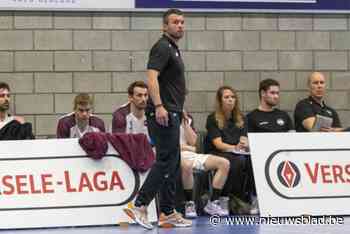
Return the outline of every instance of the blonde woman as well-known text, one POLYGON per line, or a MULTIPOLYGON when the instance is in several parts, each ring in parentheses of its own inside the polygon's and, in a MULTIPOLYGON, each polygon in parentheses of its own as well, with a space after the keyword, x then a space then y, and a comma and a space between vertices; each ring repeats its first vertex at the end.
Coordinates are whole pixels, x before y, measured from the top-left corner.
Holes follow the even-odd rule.
POLYGON ((222 86, 217 90, 216 97, 216 106, 215 111, 208 116, 206 124, 208 149, 209 153, 224 157, 230 161, 230 171, 222 192, 223 195, 233 194, 242 200, 246 200, 246 194, 255 194, 255 189, 249 154, 249 148, 247 134, 247 124, 243 115, 240 110, 239 99, 235 90, 229 86, 222 86), (247 186, 244 186, 244 172, 247 172, 248 180, 247 186))

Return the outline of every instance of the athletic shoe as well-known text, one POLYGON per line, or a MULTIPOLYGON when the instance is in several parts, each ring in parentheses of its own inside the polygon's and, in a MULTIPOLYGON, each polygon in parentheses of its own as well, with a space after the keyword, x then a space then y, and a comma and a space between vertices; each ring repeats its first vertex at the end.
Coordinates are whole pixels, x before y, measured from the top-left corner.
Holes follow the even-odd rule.
POLYGON ((186 201, 185 206, 185 217, 188 218, 197 218, 198 216, 196 212, 196 207, 194 201, 186 201))
POLYGON ((147 210, 145 206, 140 207, 124 208, 123 210, 126 214, 129 217, 135 222, 142 226, 143 227, 149 230, 153 229, 154 227, 148 220, 147 214, 147 210))
POLYGON ((159 218, 158 226, 164 228, 184 227, 191 227, 192 225, 192 221, 187 219, 183 218, 181 214, 175 211, 173 213, 169 215, 166 215, 163 213, 162 212, 159 218))
POLYGON ((259 214, 259 207, 257 197, 254 197, 252 200, 251 208, 250 209, 250 213, 251 215, 255 215, 259 214))
POLYGON ((225 216, 229 216, 229 197, 220 197, 220 206, 222 210, 222 215, 225 216))
POLYGON ((224 212, 221 206, 220 205, 220 201, 218 200, 214 200, 216 201, 209 201, 205 207, 204 206, 204 210, 207 214, 212 215, 214 215, 225 216, 226 214, 225 210, 224 212))
POLYGON ((231 196, 230 199, 230 208, 232 212, 233 213, 239 215, 245 215, 250 214, 251 206, 250 204, 243 201, 237 197, 235 196, 231 196))

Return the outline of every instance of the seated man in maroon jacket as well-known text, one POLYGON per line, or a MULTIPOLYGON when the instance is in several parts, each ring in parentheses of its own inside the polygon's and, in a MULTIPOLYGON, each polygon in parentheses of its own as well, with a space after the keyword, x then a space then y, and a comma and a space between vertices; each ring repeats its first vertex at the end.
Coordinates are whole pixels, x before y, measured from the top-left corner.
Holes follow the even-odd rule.
POLYGON ((141 81, 135 81, 129 85, 128 90, 128 99, 129 101, 125 104, 121 106, 113 113, 112 126, 112 132, 115 133, 132 133, 130 134, 142 133, 146 135, 149 140, 149 136, 147 127, 147 123, 145 114, 145 110, 148 98, 148 88, 145 82, 141 81))
POLYGON ((85 133, 90 132, 105 132, 105 126, 103 120, 99 118, 91 113, 92 111, 93 103, 92 98, 87 94, 83 93, 77 95, 74 100, 74 112, 68 114, 60 118, 58 122, 57 131, 57 138, 81 138, 85 133))

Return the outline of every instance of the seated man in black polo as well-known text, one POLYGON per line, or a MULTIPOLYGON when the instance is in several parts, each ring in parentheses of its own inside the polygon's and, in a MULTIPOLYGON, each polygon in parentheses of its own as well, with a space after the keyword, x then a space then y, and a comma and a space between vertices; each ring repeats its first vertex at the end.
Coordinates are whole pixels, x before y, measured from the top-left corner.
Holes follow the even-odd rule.
POLYGON ((310 96, 298 102, 296 106, 294 114, 295 126, 297 132, 306 132, 318 130, 328 132, 337 132, 345 130, 341 126, 340 120, 338 115, 336 111, 332 108, 326 105, 324 99, 325 94, 326 82, 325 78, 323 74, 319 72, 314 72, 309 76, 308 83, 310 96), (315 129, 315 124, 318 118, 324 118, 329 120, 330 126, 322 126, 318 129, 315 129))
POLYGON ((254 110, 247 114, 248 128, 248 132, 287 132, 293 130, 293 124, 291 119, 287 112, 280 110, 275 107, 278 105, 280 97, 279 95, 280 91, 280 86, 279 82, 273 79, 266 79, 261 81, 259 85, 259 93, 260 103, 258 108, 254 110))

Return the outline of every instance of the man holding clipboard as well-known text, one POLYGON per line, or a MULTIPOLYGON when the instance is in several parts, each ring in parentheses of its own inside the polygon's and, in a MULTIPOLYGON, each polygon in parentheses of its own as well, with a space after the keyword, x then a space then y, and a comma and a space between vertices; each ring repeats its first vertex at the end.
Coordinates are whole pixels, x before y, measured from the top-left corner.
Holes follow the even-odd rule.
POLYGON ((309 93, 309 97, 302 100, 297 103, 294 113, 295 126, 296 132, 324 131, 322 132, 337 132, 345 130, 341 126, 340 120, 338 115, 336 111, 332 108, 325 104, 324 98, 326 89, 326 82, 325 78, 323 74, 319 72, 313 72, 308 79, 309 93))

